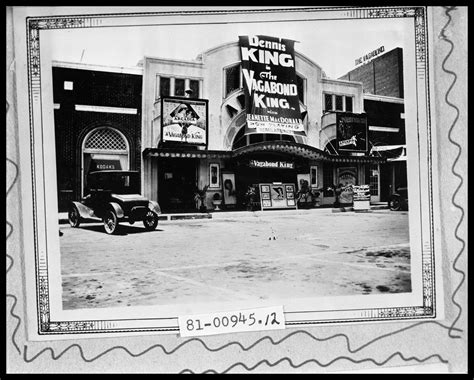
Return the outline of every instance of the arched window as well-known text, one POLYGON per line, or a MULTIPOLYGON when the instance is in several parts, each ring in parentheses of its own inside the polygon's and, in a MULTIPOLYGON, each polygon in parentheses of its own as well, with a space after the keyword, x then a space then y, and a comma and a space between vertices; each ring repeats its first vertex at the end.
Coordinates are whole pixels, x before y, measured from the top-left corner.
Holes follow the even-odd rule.
POLYGON ((81 169, 82 173, 82 195, 85 195, 84 191, 87 187, 87 175, 91 172, 105 170, 129 170, 129 159, 130 153, 129 144, 125 136, 116 129, 108 127, 98 127, 89 132, 84 138, 82 146, 82 165, 81 169))
POLYGON ((296 142, 295 138, 291 135, 283 134, 265 134, 257 133, 245 135, 245 126, 243 126, 236 134, 233 141, 232 148, 233 150, 244 146, 256 143, 267 141, 287 141, 296 142))

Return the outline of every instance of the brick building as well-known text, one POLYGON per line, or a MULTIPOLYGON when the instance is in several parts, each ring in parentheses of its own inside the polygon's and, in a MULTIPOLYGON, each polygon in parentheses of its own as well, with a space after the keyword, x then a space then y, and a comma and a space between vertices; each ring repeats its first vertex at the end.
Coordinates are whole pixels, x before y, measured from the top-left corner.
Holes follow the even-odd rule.
POLYGON ((339 79, 351 81, 363 82, 364 92, 376 95, 387 96, 399 98, 404 98, 403 73, 403 52, 402 48, 395 48, 358 67, 344 75, 339 79))
POLYGON ((67 211, 68 201, 80 199, 85 188, 87 173, 94 170, 107 169, 141 170, 141 113, 142 75, 140 67, 127 69, 58 62, 53 62, 52 72, 56 145, 56 156, 59 211, 67 211))
POLYGON ((407 183, 404 106, 403 59, 403 49, 395 48, 352 70, 339 79, 361 82, 363 87, 363 93, 364 111, 367 115, 371 155, 385 157, 388 162, 370 167, 371 189, 372 199, 380 201, 388 201, 391 193, 395 191, 397 187, 406 187, 407 183))

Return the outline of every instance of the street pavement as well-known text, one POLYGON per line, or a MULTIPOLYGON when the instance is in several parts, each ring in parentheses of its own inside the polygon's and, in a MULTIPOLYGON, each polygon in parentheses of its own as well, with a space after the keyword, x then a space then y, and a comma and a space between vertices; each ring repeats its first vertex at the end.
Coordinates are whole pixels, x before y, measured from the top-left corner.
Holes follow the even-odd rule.
POLYGON ((411 292, 408 213, 381 210, 365 213, 343 212, 333 213, 331 209, 300 210, 213 213, 212 219, 161 221, 155 231, 146 232, 141 224, 130 225, 124 222, 119 235, 106 235, 101 223, 82 224, 79 228, 59 225, 63 234, 60 238, 63 297, 63 309, 123 306, 133 306, 205 302, 267 300, 273 297, 286 298, 411 292))

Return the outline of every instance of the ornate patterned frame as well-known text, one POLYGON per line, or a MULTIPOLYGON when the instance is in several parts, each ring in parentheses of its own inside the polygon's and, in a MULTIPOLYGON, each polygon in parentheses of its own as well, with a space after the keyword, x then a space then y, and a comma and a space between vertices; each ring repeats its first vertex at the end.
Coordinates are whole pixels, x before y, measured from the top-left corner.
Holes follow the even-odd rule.
MULTIPOLYGON (((179 332, 178 326, 172 327, 129 328, 120 326, 120 320, 53 321, 50 317, 50 309, 49 282, 46 249, 40 249, 38 238, 38 220, 45 215, 38 215, 37 205, 41 200, 37 198, 36 186, 38 173, 35 152, 43 147, 35 146, 35 131, 42 131, 41 118, 37 116, 41 108, 40 31, 50 29, 63 29, 100 27, 106 23, 120 25, 122 19, 139 16, 158 16, 211 14, 296 12, 302 9, 276 9, 245 10, 161 12, 42 17, 30 17, 26 19, 29 105, 30 137, 33 203, 33 221, 35 256, 38 335, 47 335, 110 332, 118 333, 142 331, 179 332)), ((426 224, 422 234, 422 269, 423 301, 422 305, 410 307, 399 307, 364 309, 357 318, 339 319, 319 321, 287 321, 287 325, 299 326, 335 322, 404 320, 411 319, 432 319, 436 317, 436 307, 433 200, 431 129, 429 95, 429 87, 427 25, 427 7, 375 7, 357 8, 340 7, 320 8, 305 8, 307 14, 316 15, 314 20, 318 20, 318 11, 322 19, 364 19, 387 18, 414 18, 417 87, 423 90, 417 94, 420 104, 418 111, 426 120, 427 129, 428 195, 428 206, 426 224)))

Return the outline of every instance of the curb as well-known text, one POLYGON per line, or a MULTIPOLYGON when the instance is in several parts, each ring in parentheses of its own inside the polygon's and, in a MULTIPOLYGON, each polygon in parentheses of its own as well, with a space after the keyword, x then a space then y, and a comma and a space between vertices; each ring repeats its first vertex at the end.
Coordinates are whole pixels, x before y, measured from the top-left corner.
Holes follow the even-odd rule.
MULTIPOLYGON (((263 211, 259 210, 251 212, 243 211, 221 211, 210 213, 198 213, 176 214, 163 214, 159 215, 159 221, 191 220, 206 219, 219 219, 223 218, 249 216, 254 214, 261 215, 291 214, 295 211, 299 214, 314 211, 321 211, 326 210, 326 212, 338 213, 343 212, 371 212, 374 210, 389 210, 388 206, 384 205, 372 205, 369 210, 355 210, 351 207, 331 208, 325 207, 310 209, 284 210, 279 210, 263 211)), ((58 220, 59 224, 68 224, 69 222, 66 214, 61 213, 58 220)), ((92 222, 100 222, 97 220, 89 220, 92 222)))
MULTIPOLYGON (((193 213, 189 214, 163 214, 159 215, 158 220, 161 221, 184 220, 207 219, 212 219, 212 214, 208 213, 193 213)), ((69 222, 67 216, 64 216, 60 215, 58 220, 59 224, 68 224, 69 222)), ((90 219, 90 222, 95 222, 99 223, 101 221, 97 220, 90 219)), ((88 223, 88 220, 84 221, 88 223)))

